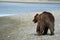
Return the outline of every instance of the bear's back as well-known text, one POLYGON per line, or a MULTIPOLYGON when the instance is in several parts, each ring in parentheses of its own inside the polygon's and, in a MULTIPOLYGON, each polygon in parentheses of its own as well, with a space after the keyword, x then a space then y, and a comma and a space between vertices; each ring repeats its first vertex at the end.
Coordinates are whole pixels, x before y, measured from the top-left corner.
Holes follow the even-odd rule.
POLYGON ((41 15, 43 20, 48 21, 54 22, 54 20, 55 20, 53 15, 52 14, 52 13, 44 11, 41 15))

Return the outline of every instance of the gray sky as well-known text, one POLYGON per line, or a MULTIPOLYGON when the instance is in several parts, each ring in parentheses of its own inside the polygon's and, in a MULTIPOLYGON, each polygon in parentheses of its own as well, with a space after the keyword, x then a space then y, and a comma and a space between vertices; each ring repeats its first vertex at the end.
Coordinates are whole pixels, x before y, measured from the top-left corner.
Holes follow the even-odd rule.
POLYGON ((60 1, 60 0, 0 0, 1 1, 60 1))

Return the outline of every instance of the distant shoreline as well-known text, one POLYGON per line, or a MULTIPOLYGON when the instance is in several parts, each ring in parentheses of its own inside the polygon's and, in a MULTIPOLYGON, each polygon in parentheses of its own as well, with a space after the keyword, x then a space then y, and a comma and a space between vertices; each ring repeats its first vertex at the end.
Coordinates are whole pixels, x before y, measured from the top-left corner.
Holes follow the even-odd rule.
POLYGON ((60 1, 0 1, 0 2, 4 2, 13 3, 24 3, 35 4, 60 4, 60 1))

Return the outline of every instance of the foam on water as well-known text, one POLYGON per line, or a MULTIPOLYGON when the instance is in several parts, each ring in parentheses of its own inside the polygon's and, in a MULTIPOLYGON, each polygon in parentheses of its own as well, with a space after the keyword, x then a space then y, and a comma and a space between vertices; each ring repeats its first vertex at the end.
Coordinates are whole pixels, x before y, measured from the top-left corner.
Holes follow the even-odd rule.
POLYGON ((0 17, 6 16, 10 16, 15 15, 17 14, 1 14, 0 17))

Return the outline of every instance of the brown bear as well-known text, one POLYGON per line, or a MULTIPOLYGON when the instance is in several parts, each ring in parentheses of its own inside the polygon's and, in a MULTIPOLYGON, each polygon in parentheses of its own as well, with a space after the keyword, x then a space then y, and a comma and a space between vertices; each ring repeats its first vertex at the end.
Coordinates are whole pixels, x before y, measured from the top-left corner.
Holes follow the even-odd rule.
POLYGON ((53 34, 54 36, 54 25, 55 19, 53 15, 52 14, 52 13, 44 11, 45 12, 43 12, 40 14, 36 14, 34 17, 33 22, 36 23, 37 23, 37 27, 36 32, 40 35, 46 35, 48 31, 49 28, 52 36, 53 34))

